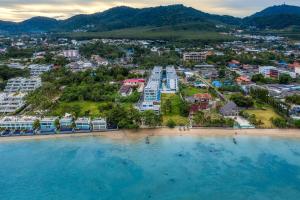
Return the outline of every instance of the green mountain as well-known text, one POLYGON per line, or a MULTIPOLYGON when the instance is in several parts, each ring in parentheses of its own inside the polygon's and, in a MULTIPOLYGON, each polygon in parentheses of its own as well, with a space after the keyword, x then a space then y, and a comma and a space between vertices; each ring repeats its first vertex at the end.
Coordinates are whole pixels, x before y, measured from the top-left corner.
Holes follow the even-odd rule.
POLYGON ((49 31, 57 27, 60 22, 55 19, 44 17, 34 17, 32 18, 19 23, 3 21, 0 21, 0 32, 18 33, 21 32, 42 32, 49 31))
POLYGON ((183 5, 175 5, 144 8, 140 9, 122 6, 113 8, 106 11, 88 15, 77 15, 65 20, 59 20, 43 17, 36 17, 17 23, 14 22, 0 21, 0 33, 19 33, 42 32, 101 32, 106 32, 125 29, 133 29, 149 27, 162 31, 167 29, 172 31, 185 30, 194 31, 192 30, 213 32, 220 31, 220 29, 216 28, 216 25, 237 26, 249 27, 250 26, 255 26, 261 29, 283 29, 291 27, 300 26, 300 7, 287 5, 274 6, 270 7, 243 19, 230 16, 218 15, 209 14, 183 5))
POLYGON ((173 26, 181 24, 194 23, 202 24, 211 27, 217 24, 223 24, 236 25, 240 23, 241 19, 229 16, 213 15, 199 11, 190 7, 186 7, 182 5, 171 5, 169 6, 163 6, 139 9, 127 7, 116 7, 103 12, 101 12, 89 15, 77 15, 65 20, 61 20, 59 21, 54 19, 38 17, 32 18, 20 23, 0 22, 0 30, 10 32, 21 32, 54 31, 72 31, 76 30, 95 31, 108 31, 127 28, 142 27, 152 26, 154 27, 173 26))
POLYGON ((283 4, 283 5, 269 7, 261 11, 243 19, 243 24, 247 26, 255 26, 262 29, 268 28, 273 29, 280 29, 287 28, 291 26, 299 26, 300 24, 300 7, 288 5, 283 4))

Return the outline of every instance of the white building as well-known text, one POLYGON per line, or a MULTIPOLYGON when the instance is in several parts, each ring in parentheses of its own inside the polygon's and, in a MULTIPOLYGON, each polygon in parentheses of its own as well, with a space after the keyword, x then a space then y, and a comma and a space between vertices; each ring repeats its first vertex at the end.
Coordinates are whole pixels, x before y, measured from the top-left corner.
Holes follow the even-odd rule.
POLYGON ((80 71, 84 71, 88 69, 93 69, 96 67, 93 65, 94 64, 88 61, 84 61, 80 60, 76 62, 72 62, 67 65, 68 69, 69 67, 71 71, 76 72, 80 71))
POLYGON ((78 50, 64 50, 63 52, 63 56, 70 59, 76 59, 80 58, 80 55, 78 50))
POLYGON ((92 127, 93 131, 103 131, 107 130, 107 123, 106 119, 102 118, 98 118, 93 120, 92 121, 92 127))
POLYGON ((208 55, 210 55, 209 53, 205 51, 206 52, 187 52, 183 54, 183 60, 186 61, 190 61, 198 63, 201 62, 205 61, 208 55))
POLYGON ((17 93, 19 94, 13 93, 8 93, 10 94, 4 93, 0 93, 0 113, 11 113, 15 112, 19 109, 23 107, 25 105, 24 98, 26 94, 24 93, 17 93))
POLYGON ((35 76, 33 77, 39 76, 46 72, 50 71, 53 67, 53 65, 37 64, 32 64, 27 67, 31 70, 30 71, 31 76, 35 76))
POLYGON ((0 128, 2 128, 8 130, 34 130, 34 123, 37 119, 36 117, 32 117, 24 116, 20 117, 14 116, 10 116, 12 117, 5 117, 0 119, 0 128))
POLYGON ((19 63, 10 63, 6 65, 10 68, 19 69, 25 69, 25 66, 23 64, 19 63))
POLYGON ((170 67, 166 67, 166 88, 161 88, 163 89, 162 93, 174 93, 178 92, 179 89, 178 84, 178 77, 175 69, 172 65, 172 67, 168 66, 170 67))
POLYGON ((141 111, 152 110, 156 112, 159 112, 160 110, 161 90, 161 85, 163 73, 162 67, 157 66, 155 67, 154 67, 152 71, 146 86, 144 89, 144 96, 143 101, 140 105, 139 108, 141 111))
POLYGON ((273 66, 262 66, 260 67, 259 68, 259 73, 265 76, 266 77, 275 78, 279 78, 279 76, 283 74, 287 74, 293 78, 296 78, 297 74, 297 73, 293 71, 289 71, 288 69, 277 68, 273 66))
POLYGON ((33 91, 38 88, 41 87, 42 83, 41 78, 37 77, 27 78, 22 78, 21 77, 17 78, 9 79, 6 86, 4 90, 4 92, 8 93, 23 92, 29 92, 33 91))

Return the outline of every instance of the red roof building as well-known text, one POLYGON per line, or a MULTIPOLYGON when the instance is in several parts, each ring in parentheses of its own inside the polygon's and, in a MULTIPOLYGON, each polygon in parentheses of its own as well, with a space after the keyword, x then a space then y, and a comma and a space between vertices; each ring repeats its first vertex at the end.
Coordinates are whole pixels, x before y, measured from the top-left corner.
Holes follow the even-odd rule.
POLYGON ((251 83, 251 81, 248 77, 244 76, 239 76, 241 77, 236 78, 236 82, 241 85, 243 85, 251 83))
POLYGON ((137 86, 141 84, 144 84, 145 83, 145 79, 127 79, 123 81, 123 83, 124 85, 137 86))

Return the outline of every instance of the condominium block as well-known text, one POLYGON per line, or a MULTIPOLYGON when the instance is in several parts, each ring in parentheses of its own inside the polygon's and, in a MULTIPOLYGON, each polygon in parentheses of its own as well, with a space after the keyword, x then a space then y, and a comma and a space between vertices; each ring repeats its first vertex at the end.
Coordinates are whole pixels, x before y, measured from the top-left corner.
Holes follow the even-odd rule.
POLYGON ((46 65, 42 64, 44 65, 36 64, 32 64, 28 66, 28 69, 30 69, 30 75, 35 77, 38 76, 39 76, 46 72, 50 71, 53 67, 53 65, 46 65))
POLYGON ((10 94, 4 93, 0 93, 0 113, 11 113, 15 112, 19 109, 23 107, 25 105, 24 98, 26 94, 24 93, 8 93, 10 94))
POLYGON ((4 90, 4 92, 8 93, 23 92, 29 92, 33 91, 41 86, 42 84, 41 78, 37 77, 27 78, 19 78, 21 77, 17 78, 9 79, 6 86, 4 90))

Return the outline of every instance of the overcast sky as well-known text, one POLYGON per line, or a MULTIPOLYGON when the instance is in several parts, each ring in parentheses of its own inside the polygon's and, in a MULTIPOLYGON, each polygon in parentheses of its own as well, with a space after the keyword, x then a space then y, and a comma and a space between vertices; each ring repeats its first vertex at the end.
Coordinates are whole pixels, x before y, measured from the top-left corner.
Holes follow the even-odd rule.
POLYGON ((141 8, 146 7, 175 4, 182 4, 193 7, 199 10, 206 12, 218 14, 226 14, 241 17, 247 16, 274 4, 283 4, 284 2, 287 4, 300 6, 300 0, 227 0, 156 0, 82 0, 0 0, 0 20, 13 21, 20 21, 35 16, 42 16, 53 17, 59 19, 64 19, 77 14, 81 14, 85 13, 89 14, 105 10, 117 6, 122 6, 122 5, 141 8))

